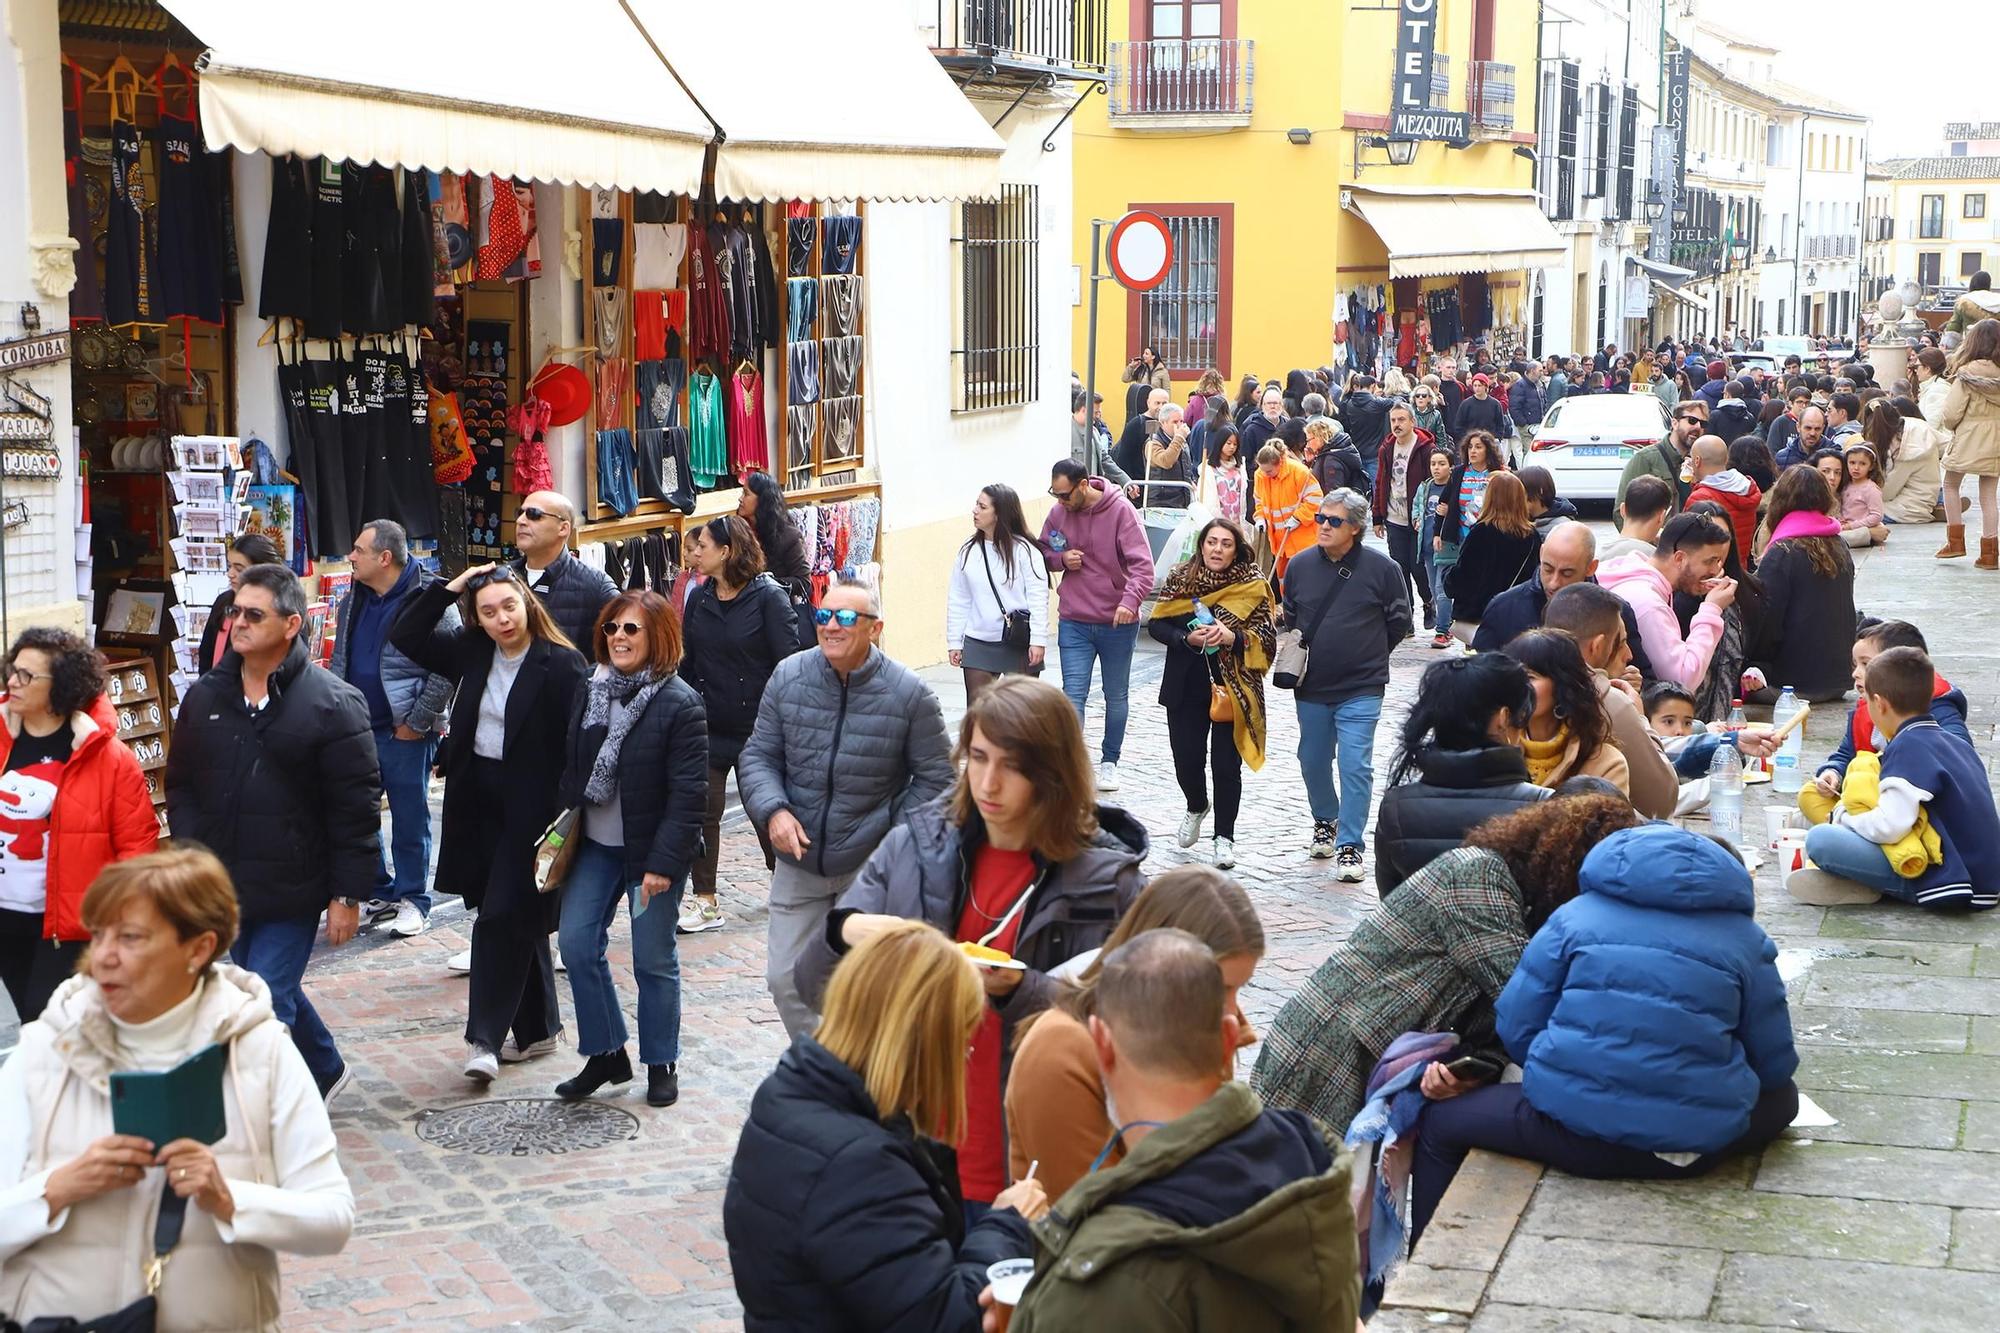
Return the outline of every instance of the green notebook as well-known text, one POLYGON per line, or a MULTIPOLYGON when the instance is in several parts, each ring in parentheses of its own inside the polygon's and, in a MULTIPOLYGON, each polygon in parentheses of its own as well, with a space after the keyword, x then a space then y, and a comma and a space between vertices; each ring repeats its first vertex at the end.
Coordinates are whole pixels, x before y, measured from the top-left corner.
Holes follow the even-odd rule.
POLYGON ((170 1069, 156 1072, 115 1072, 109 1078, 115 1133, 145 1138, 158 1148, 180 1139, 191 1139, 209 1146, 223 1138, 227 1130, 222 1085, 227 1055, 224 1046, 212 1044, 170 1069))

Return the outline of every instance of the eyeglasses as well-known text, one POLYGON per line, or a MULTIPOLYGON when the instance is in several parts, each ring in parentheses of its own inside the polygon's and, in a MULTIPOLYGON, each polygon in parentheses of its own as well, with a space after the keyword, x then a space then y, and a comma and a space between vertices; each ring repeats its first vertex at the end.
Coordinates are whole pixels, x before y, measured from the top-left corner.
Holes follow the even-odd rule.
POLYGON ((612 637, 621 633, 626 636, 635 638, 640 637, 645 633, 645 627, 637 622, 607 622, 600 626, 600 632, 607 637, 612 637))
POLYGON ((539 521, 550 518, 560 519, 562 516, 535 506, 523 506, 518 512, 518 516, 534 521, 539 521))
POLYGON ((1706 424, 1707 417, 1698 414, 1689 413, 1677 415, 1676 420, 1684 422, 1690 422, 1698 424, 1706 424))
POLYGON ((1059 490, 1052 486, 1047 491, 1048 495, 1060 502, 1066 501, 1074 492, 1075 488, 1059 490))
POLYGON ((232 606, 225 613, 225 618, 237 618, 253 626, 263 623, 272 613, 259 608, 232 606))
POLYGON ((1318 525, 1337 528, 1348 523, 1349 519, 1342 515, 1318 514, 1315 519, 1318 525))
POLYGON ((853 628, 861 618, 876 620, 880 618, 871 613, 845 608, 833 610, 818 607, 813 613, 816 624, 823 627, 833 622, 844 628, 853 628))
POLYGON ((520 584, 520 579, 511 567, 503 565, 485 573, 479 574, 468 581, 466 591, 476 593, 493 584, 520 584))
POLYGON ((6 675, 6 679, 9 684, 16 687, 23 686, 34 680, 41 679, 48 680, 53 679, 52 673, 34 673, 22 667, 17 666, 9 669, 6 675))

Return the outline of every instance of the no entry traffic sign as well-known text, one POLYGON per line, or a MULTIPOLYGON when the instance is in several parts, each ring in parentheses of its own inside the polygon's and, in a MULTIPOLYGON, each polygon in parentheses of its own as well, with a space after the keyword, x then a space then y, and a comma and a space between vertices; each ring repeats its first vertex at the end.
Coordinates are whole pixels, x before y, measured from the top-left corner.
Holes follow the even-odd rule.
POLYGON ((1134 210, 1122 216, 1113 226, 1108 243, 1108 262, 1116 279, 1129 290, 1148 291, 1160 285, 1168 275, 1173 261, 1173 241, 1166 222, 1157 214, 1144 210, 1134 210))

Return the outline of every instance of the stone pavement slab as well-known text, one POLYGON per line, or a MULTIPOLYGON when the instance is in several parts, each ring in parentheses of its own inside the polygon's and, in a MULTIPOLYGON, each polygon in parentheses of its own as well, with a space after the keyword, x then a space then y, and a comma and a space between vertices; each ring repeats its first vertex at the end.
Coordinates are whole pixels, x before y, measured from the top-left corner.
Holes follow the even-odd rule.
MULTIPOLYGON (((1927 913, 1896 903, 1837 909, 1812 908, 1790 901, 1768 862, 1757 870, 1758 918, 1781 946, 1801 1061, 1797 1082, 1838 1123, 1791 1131, 1764 1153, 1698 1180, 1671 1184, 1585 1181, 1545 1172, 1470 1320, 1474 1333, 1659 1333, 1743 1327, 1946 1333, 2000 1326, 2000 1044, 2000 916, 1927 913)), ((1984 628, 2000 588, 1904 545, 1862 554, 1856 599, 1866 612, 1902 615, 1923 627, 1944 672, 1969 695, 1971 731, 1992 772, 2000 756, 2000 648, 1984 628)), ((1808 723, 1807 761, 1829 750, 1845 722, 1845 707, 1827 706, 1808 723)), ((1448 1322, 1463 1318, 1466 1269, 1453 1267, 1448 1322)), ((1752 787, 1745 823, 1759 829, 1770 788, 1752 787)), ((1431 1265, 1428 1236, 1416 1259, 1431 1265)))

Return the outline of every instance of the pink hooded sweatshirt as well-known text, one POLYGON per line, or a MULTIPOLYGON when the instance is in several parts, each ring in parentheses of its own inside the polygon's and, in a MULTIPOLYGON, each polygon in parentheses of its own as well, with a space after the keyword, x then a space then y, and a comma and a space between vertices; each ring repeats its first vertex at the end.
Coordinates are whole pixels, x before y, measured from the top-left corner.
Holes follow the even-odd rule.
POLYGON ((1722 614, 1705 602, 1692 619, 1685 641, 1681 636, 1679 622, 1672 605, 1672 587, 1644 552, 1605 561, 1597 570, 1597 582, 1628 602, 1633 611, 1647 657, 1660 679, 1670 680, 1698 692, 1724 630, 1722 614))
POLYGON ((1059 610, 1062 620, 1109 625, 1121 606, 1136 615, 1154 583, 1154 564, 1150 545, 1139 515, 1121 489, 1100 476, 1090 480, 1104 492, 1099 500, 1080 514, 1059 504, 1052 507, 1044 521, 1040 543, 1049 571, 1060 574, 1059 610), (1078 571, 1064 571, 1063 555, 1071 549, 1083 552, 1083 565, 1078 571))

